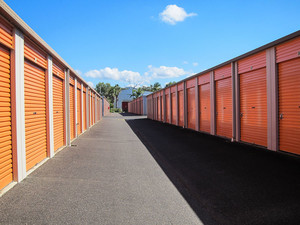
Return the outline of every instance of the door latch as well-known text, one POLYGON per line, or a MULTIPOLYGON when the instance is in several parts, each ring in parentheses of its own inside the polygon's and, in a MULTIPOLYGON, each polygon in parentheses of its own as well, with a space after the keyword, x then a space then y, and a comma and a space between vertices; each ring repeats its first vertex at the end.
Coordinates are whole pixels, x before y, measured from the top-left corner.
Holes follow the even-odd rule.
POLYGON ((240 118, 244 117, 243 116, 243 113, 240 113, 240 118))
POLYGON ((283 114, 280 114, 279 118, 282 120, 283 118, 283 114))

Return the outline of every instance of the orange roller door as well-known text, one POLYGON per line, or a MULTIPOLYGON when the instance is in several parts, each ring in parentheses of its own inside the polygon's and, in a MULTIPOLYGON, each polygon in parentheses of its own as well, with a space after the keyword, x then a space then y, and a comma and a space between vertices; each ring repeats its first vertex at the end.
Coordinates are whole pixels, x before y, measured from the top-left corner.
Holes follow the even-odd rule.
POLYGON ((81 90, 79 89, 77 89, 77 133, 79 136, 82 132, 82 128, 81 113, 81 90))
MULTIPOLYGON (((161 101, 161 109, 162 107, 161 114, 161 120, 164 121, 164 112, 165 114, 164 109, 164 105, 163 96, 162 94, 161 101)), ((148 111, 147 112, 148 114, 148 111)))
POLYGON ((13 173, 12 166, 13 168, 12 159, 12 142, 11 119, 11 111, 10 78, 10 52, 2 47, 0 45, 0 100, 1 98, 0 105, 0 164, 0 190, 10 183, 13 179, 13 173))
POLYGON ((54 149, 55 151, 64 145, 64 100, 63 89, 64 91, 63 84, 63 80, 57 76, 53 75, 53 119, 54 139, 54 149))
POLYGON ((91 93, 90 91, 89 100, 89 124, 91 127, 92 123, 92 98, 91 93))
MULTIPOLYGON (((155 105, 154 110, 155 108, 155 120, 158 120, 158 104, 157 97, 155 97, 154 101, 155 105)), ((140 101, 139 103, 139 109, 140 107, 140 101)))
POLYGON ((195 89, 194 87, 192 88, 187 89, 187 99, 188 109, 187 116, 188 124, 188 128, 196 130, 195 129, 195 122, 196 116, 195 99, 195 89))
POLYGON ((296 58, 288 61, 282 62, 278 64, 279 84, 279 88, 278 92, 279 96, 279 148, 280 150, 296 154, 300 154, 299 140, 300 136, 300 58, 296 58))
POLYGON ((184 93, 183 91, 179 91, 178 94, 178 99, 179 101, 178 100, 179 107, 178 105, 179 109, 179 126, 182 126, 183 128, 184 124, 184 93))
MULTIPOLYGON (((93 106, 92 114, 93 112, 93 124, 95 124, 95 97, 92 98, 93 103, 92 108, 93 106)), ((94 95, 93 94, 93 96, 94 96, 94 95)))
POLYGON ((232 98, 231 77, 228 78, 219 80, 215 82, 216 96, 216 131, 217 135, 225 137, 232 138, 232 98))
POLYGON ((87 114, 86 116, 86 93, 83 89, 83 122, 82 120, 83 124, 83 130, 86 130, 87 129, 86 118, 87 114))
POLYGON ((166 123, 170 123, 170 101, 169 94, 167 94, 165 95, 166 101, 166 123))
POLYGON ((75 103, 74 99, 75 97, 74 93, 75 89, 73 85, 71 83, 69 89, 70 105, 70 138, 71 140, 75 138, 75 115, 74 117, 75 111, 75 103))
POLYGON ((210 132, 210 84, 209 83, 205 84, 199 85, 199 102, 200 124, 200 131, 209 132, 210 132))
POLYGON ((267 95, 266 72, 266 68, 262 68, 257 70, 248 72, 240 75, 240 110, 241 136, 241 140, 245 142, 257 144, 258 145, 267 146, 267 95))
POLYGON ((24 80, 25 114, 25 134, 26 156, 26 169, 29 170, 38 163, 42 161, 47 155, 47 146, 46 123, 46 102, 45 79, 45 71, 39 67, 34 65, 27 61, 25 61, 24 66, 24 80))
POLYGON ((176 125, 177 112, 177 108, 175 107, 177 106, 176 99, 176 93, 172 93, 171 95, 171 99, 172 103, 171 101, 172 109, 172 119, 171 123, 175 125, 176 125))
POLYGON ((161 120, 161 106, 160 95, 158 98, 158 107, 157 105, 158 111, 158 120, 161 120))

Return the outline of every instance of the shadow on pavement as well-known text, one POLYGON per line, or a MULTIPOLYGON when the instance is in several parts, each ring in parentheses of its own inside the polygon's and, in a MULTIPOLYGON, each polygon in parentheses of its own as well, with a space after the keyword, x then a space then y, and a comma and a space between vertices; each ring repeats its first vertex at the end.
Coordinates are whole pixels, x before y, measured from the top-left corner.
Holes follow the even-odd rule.
POLYGON ((300 159, 282 154, 277 154, 267 150, 237 143, 232 143, 223 139, 147 119, 127 119, 127 123, 143 143, 166 174, 205 225, 236 224, 300 224, 300 159))
POLYGON ((126 116, 139 116, 139 115, 126 112, 122 113, 119 113, 120 115, 125 117, 126 116))

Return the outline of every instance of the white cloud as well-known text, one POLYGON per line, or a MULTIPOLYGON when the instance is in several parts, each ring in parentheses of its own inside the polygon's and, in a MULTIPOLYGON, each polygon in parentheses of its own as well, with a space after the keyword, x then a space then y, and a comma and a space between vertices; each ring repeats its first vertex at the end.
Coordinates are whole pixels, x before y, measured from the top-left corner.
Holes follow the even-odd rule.
POLYGON ((148 76, 148 75, 152 78, 163 78, 161 79, 169 78, 181 77, 180 76, 191 74, 190 73, 181 68, 175 67, 165 67, 167 66, 154 67, 151 65, 149 65, 148 67, 149 71, 144 74, 148 76))
POLYGON ((183 21, 188 17, 196 16, 198 14, 194 13, 188 13, 181 7, 176 6, 178 5, 170 5, 166 6, 165 10, 159 14, 162 21, 169 24, 174 25, 178 22, 182 22, 183 21))
POLYGON ((95 87, 93 83, 94 82, 88 81, 87 84, 91 86, 93 89, 95 87))
POLYGON ((196 61, 195 63, 194 61, 193 66, 195 66, 195 67, 199 65, 196 61))
MULTIPOLYGON (((104 80, 102 79, 119 81, 119 82, 127 83, 126 87, 139 87, 149 85, 151 80, 160 79, 176 78, 182 76, 189 76, 193 73, 190 71, 185 71, 184 69, 176 67, 168 67, 166 66, 154 67, 150 64, 147 71, 142 75, 138 72, 126 70, 121 71, 117 68, 111 68, 107 67, 103 69, 97 70, 91 70, 83 74, 87 77, 100 79, 102 81, 104 80)), ((91 87, 95 87, 92 82, 87 82, 91 87)))
POLYGON ((106 79, 110 79, 118 81, 125 82, 131 84, 138 84, 144 82, 144 80, 140 74, 139 72, 129 71, 127 70, 119 71, 118 68, 114 68, 106 67, 106 68, 98 70, 93 70, 89 71, 84 74, 86 77, 97 78, 106 79))

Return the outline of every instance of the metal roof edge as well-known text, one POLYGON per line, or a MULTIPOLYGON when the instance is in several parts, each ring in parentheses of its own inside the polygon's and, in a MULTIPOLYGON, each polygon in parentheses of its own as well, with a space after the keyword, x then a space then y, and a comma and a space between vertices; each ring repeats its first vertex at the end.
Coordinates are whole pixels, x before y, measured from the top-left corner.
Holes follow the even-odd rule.
POLYGON ((91 89, 99 96, 101 95, 85 81, 68 63, 53 49, 24 21, 2 0, 0 0, 0 11, 4 18, 9 21, 9 22, 20 30, 28 37, 41 47, 48 54, 57 60, 73 73, 87 86, 91 89))
POLYGON ((297 31, 290 34, 275 40, 271 42, 259 47, 255 49, 245 53, 241 55, 224 62, 208 69, 195 74, 191 76, 179 81, 172 85, 161 89, 161 90, 151 93, 153 94, 146 95, 149 96, 167 88, 169 88, 179 84, 179 83, 184 82, 191 79, 204 74, 212 71, 221 67, 229 64, 230 63, 235 62, 239 60, 252 55, 259 52, 275 46, 282 43, 290 40, 296 37, 299 37, 300 35, 300 30, 297 31))

